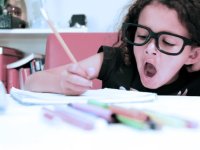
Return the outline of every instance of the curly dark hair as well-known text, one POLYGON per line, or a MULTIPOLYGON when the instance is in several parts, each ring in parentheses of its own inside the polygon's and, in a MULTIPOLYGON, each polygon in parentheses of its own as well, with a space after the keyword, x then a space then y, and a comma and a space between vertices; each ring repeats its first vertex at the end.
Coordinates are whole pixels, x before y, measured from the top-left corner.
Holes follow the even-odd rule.
MULTIPOLYGON (((157 2, 162 4, 168 7, 168 8, 176 10, 178 17, 180 21, 186 28, 192 40, 197 41, 198 47, 200 44, 200 0, 136 0, 129 8, 128 13, 125 17, 123 23, 138 23, 139 16, 144 7, 154 2, 157 2)), ((123 50, 122 53, 124 58, 124 62, 127 66, 128 65, 133 61, 133 53, 132 48, 133 46, 129 44, 124 41, 123 29, 122 25, 119 31, 117 44, 118 43, 120 43, 119 46, 123 50)), ((134 38, 135 31, 132 31, 134 38)))

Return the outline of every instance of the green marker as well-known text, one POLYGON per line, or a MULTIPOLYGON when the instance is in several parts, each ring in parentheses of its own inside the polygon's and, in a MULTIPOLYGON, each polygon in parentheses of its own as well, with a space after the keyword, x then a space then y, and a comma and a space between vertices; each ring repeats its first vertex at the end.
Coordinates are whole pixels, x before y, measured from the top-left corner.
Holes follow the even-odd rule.
POLYGON ((150 129, 148 124, 145 122, 140 121, 136 120, 134 120, 130 118, 120 115, 116 115, 116 119, 120 122, 124 124, 134 128, 137 129, 143 130, 150 129))
POLYGON ((88 104, 94 105, 97 106, 108 109, 109 105, 109 104, 101 102, 97 100, 88 100, 88 104))

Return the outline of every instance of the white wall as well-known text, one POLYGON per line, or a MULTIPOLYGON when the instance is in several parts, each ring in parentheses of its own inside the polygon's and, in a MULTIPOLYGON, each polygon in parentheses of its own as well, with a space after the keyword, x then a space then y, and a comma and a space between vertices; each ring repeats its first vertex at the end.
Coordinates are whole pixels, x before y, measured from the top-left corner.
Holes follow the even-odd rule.
MULTIPOLYGON (((122 18, 127 11, 127 5, 134 0, 42 0, 44 4, 44 6, 52 20, 59 28, 67 27, 72 14, 79 14, 84 13, 87 17, 87 23, 88 31, 93 32, 110 32, 115 31, 117 30, 122 18)), ((40 2, 40 0, 26 0, 29 19, 30 20, 34 20, 31 18, 35 18, 35 20, 39 20, 43 18, 41 17, 37 17, 40 16, 38 7, 40 2)), ((35 27, 37 27, 36 24, 35 27)))

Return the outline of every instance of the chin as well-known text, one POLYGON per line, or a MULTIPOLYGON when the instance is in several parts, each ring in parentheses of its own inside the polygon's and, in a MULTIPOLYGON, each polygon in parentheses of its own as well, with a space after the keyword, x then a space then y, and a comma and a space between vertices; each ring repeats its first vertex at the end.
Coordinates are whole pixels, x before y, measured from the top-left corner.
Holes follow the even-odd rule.
POLYGON ((158 89, 160 86, 151 85, 147 84, 149 85, 143 84, 143 86, 149 89, 158 89))
POLYGON ((146 78, 142 79, 141 77, 141 81, 143 85, 143 86, 149 89, 156 89, 162 86, 162 84, 157 82, 159 81, 155 79, 157 78, 155 77, 156 78, 152 77, 154 78, 146 78))
POLYGON ((148 84, 142 83, 144 87, 148 88, 149 89, 156 89, 160 87, 160 86, 153 84, 148 84))

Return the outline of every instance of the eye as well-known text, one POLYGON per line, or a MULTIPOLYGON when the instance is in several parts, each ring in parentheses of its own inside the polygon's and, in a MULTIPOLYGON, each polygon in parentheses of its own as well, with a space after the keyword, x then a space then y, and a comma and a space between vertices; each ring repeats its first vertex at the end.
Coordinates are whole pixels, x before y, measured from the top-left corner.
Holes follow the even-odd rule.
POLYGON ((173 43, 163 39, 163 43, 166 45, 171 46, 175 46, 175 44, 173 44, 173 43))
POLYGON ((138 35, 137 37, 142 40, 146 40, 148 36, 144 35, 138 35))

